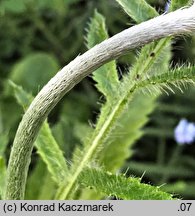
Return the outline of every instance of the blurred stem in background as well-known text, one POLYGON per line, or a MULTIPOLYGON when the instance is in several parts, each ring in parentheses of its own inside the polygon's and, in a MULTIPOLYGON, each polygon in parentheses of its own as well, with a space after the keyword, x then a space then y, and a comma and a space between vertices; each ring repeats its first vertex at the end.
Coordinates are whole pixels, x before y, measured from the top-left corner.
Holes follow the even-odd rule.
POLYGON ((165 160, 166 146, 166 138, 163 136, 158 139, 159 140, 158 147, 157 160, 157 164, 161 166, 164 165, 165 160))
MULTIPOLYGON (((178 159, 180 158, 184 147, 183 145, 177 145, 175 149, 174 149, 170 158, 167 164, 166 165, 167 167, 171 167, 174 168, 177 164, 178 159)), ((169 182, 170 174, 169 172, 165 172, 161 179, 160 183, 163 184, 169 182)))

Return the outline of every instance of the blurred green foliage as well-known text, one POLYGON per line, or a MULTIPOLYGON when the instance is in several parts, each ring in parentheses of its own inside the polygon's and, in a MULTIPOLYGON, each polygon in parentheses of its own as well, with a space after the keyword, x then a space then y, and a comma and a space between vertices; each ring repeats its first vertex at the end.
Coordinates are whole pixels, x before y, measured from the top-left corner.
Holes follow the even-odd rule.
MULTIPOLYGON (((84 43, 84 35, 95 9, 105 16, 105 20, 109 35, 111 36, 129 26, 133 25, 135 21, 127 16, 116 2, 111 0, 85 0, 0 0, 0 7, 0 124, 0 170, 0 189, 4 184, 3 180, 6 170, 5 168, 15 132, 23 113, 23 109, 18 104, 13 96, 13 90, 8 83, 9 78, 35 96, 38 92, 57 71, 75 57, 87 49, 84 43)), ((195 89, 190 87, 184 90, 184 95, 179 92, 168 97, 164 95, 159 98, 155 110, 150 117, 150 121, 142 131, 146 134, 133 146, 131 157, 124 166, 123 170, 130 175, 140 176, 144 173, 143 181, 158 185, 163 184, 162 180, 166 177, 167 183, 164 189, 170 192, 178 194, 185 199, 195 199, 195 191, 191 189, 195 186, 195 145, 184 146, 183 153, 175 156, 177 145, 173 138, 173 130, 180 119, 184 117, 195 122, 194 99, 195 89), (170 159, 175 155, 174 163, 170 164, 170 159)), ((59 104, 49 116, 48 120, 55 138, 68 160, 70 160, 75 146, 82 144, 80 137, 89 129, 88 125, 93 127, 100 106, 97 102, 106 100, 93 87, 94 82, 89 76, 69 93, 59 104)), ((32 163, 27 188, 26 199, 52 199, 54 195, 52 192, 56 187, 51 175, 45 168, 45 164, 33 153, 32 163), (31 188, 37 188, 41 183, 45 186, 40 190, 31 190, 31 188)), ((184 62, 195 63, 195 37, 188 37, 173 40, 172 65, 180 64, 184 62)), ((118 73, 126 73, 126 68, 134 63, 136 58, 135 51, 118 60, 118 73)), ((165 1, 155 1, 146 1, 154 5, 159 13, 163 12, 165 1)), ((176 0, 171 8, 174 9, 187 4, 187 0, 176 0)))

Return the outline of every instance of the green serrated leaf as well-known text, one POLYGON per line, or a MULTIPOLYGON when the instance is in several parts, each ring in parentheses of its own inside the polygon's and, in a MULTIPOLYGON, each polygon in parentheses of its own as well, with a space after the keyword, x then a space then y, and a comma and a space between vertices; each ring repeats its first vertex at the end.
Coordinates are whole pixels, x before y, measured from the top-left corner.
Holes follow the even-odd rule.
MULTIPOLYGON (((102 106, 100 115, 97 122, 95 130, 84 146, 85 146, 83 150, 79 149, 75 152, 77 160, 74 160, 71 170, 72 175, 68 185, 61 186, 58 192, 57 198, 60 199, 68 198, 74 189, 77 178, 80 173, 90 162, 97 161, 108 170, 117 171, 131 153, 129 149, 136 140, 136 139, 142 135, 140 131, 141 128, 147 120, 147 116, 154 108, 154 100, 156 96, 148 97, 144 95, 140 94, 137 84, 136 83, 140 79, 133 79, 131 73, 128 73, 123 79, 117 87, 117 92, 111 97, 107 97, 106 103, 102 106), (131 104, 135 98, 134 107, 140 107, 139 113, 143 113, 135 124, 133 124, 133 116, 135 116, 135 110, 131 108, 131 104), (140 101, 143 101, 142 106, 140 106, 140 101), (123 134, 125 130, 125 137, 123 134), (116 142, 120 140, 120 143, 116 142), (117 154, 119 150, 120 154, 117 154), (129 129, 128 132, 126 130, 129 129)), ((151 50, 155 49, 156 53, 152 58, 145 60, 149 62, 142 72, 144 74, 151 73, 150 69, 156 70, 163 65, 162 72, 168 67, 170 52, 170 46, 165 53, 164 48, 169 43, 168 39, 165 43, 155 44, 141 52, 142 58, 146 52, 150 53, 146 56, 150 56, 151 50), (158 61, 157 67, 153 67, 158 61)), ((136 68, 143 66, 143 62, 138 62, 139 66, 136 68)))
MULTIPOLYGON (((103 93, 106 97, 109 97, 113 95, 115 91, 116 87, 115 85, 117 85, 119 81, 118 78, 117 70, 116 69, 116 65, 115 61, 112 61, 104 65, 94 72, 93 73, 93 79, 97 82, 96 86, 99 91, 103 93)), ((88 48, 91 48, 97 44, 108 38, 108 35, 105 24, 105 19, 101 14, 96 11, 95 11, 94 15, 90 22, 87 37, 86 39, 88 48)))
POLYGON ((89 137, 92 133, 93 131, 92 126, 91 128, 88 124, 80 123, 78 122, 74 127, 74 133, 75 137, 79 139, 79 141, 80 139, 82 143, 85 144, 89 138, 89 137))
POLYGON ((45 122, 42 127, 35 143, 36 148, 38 153, 46 164, 47 164, 47 167, 52 176, 52 177, 56 183, 60 184, 62 182, 69 176, 68 173, 68 169, 63 153, 59 147, 53 136, 49 127, 48 123, 45 122))
POLYGON ((103 15, 101 14, 96 10, 95 9, 93 17, 91 18, 87 32, 88 33, 86 39, 88 49, 92 48, 94 46, 99 43, 108 38, 108 35, 105 23, 105 19, 103 15))
POLYGON ((144 21, 148 20, 156 16, 158 16, 158 14, 155 9, 148 4, 145 0, 116 0, 123 8, 126 13, 133 19, 138 23, 140 23, 144 21))
POLYGON ((23 107, 24 110, 26 110, 32 101, 33 100, 33 96, 30 94, 24 91, 24 89, 20 86, 15 84, 13 81, 9 80, 8 82, 9 86, 13 89, 15 98, 16 98, 18 104, 23 107))
POLYGON ((127 178, 123 175, 116 175, 96 169, 93 168, 89 169, 90 168, 83 170, 83 171, 79 177, 79 182, 85 186, 88 187, 88 186, 93 187, 98 191, 103 192, 105 195, 110 196, 114 196, 120 199, 129 200, 173 200, 172 195, 162 191, 159 187, 157 187, 145 184, 140 182, 140 179, 136 178, 127 178))
MULTIPOLYGON (((143 92, 137 91, 133 96, 132 100, 129 101, 124 99, 124 103, 126 103, 126 107, 124 112, 121 115, 110 132, 110 137, 104 141, 108 144, 104 144, 104 151, 101 152, 100 157, 101 164, 108 170, 114 172, 122 166, 124 162, 132 153, 130 148, 143 134, 141 128, 145 125, 148 120, 148 116, 154 109, 156 105, 155 102, 158 94, 156 91, 156 95, 143 95, 143 92)), ((170 53, 170 39, 168 38, 155 43, 150 44, 143 47, 138 58, 136 62, 130 70, 129 74, 125 76, 121 84, 121 96, 125 90, 125 89, 133 87, 129 84, 138 81, 147 75, 144 74, 151 75, 157 73, 162 73, 168 69, 168 64, 171 56, 170 53)), ((110 111, 106 108, 102 109, 102 116, 100 116, 99 122, 102 121, 102 123, 110 111), (107 113, 104 113, 106 109, 107 109, 107 113)))
MULTIPOLYGON (((105 145, 104 150, 100 155, 100 160, 103 166, 110 171, 116 171, 132 153, 131 152, 130 147, 136 140, 142 136, 143 132, 140 130, 148 120, 147 116, 153 111, 155 107, 155 103, 156 95, 151 96, 143 95, 143 93, 138 91, 133 97, 133 98, 126 106, 126 111, 120 117, 118 120, 118 126, 117 124, 111 132, 110 138, 105 141, 110 144, 105 145), (139 115, 135 114, 139 112, 139 115)), ((159 42, 154 42, 150 44, 143 47, 138 57, 136 62, 130 70, 130 73, 126 76, 124 78, 122 85, 121 96, 125 90, 122 90, 130 88, 130 83, 135 82, 141 79, 143 74, 147 74, 148 76, 155 73, 162 73, 168 69, 168 64, 171 56, 170 53, 170 38, 160 40, 159 42)), ((110 111, 102 117, 106 119, 106 115, 111 112, 110 111)), ((143 8, 143 13, 148 11, 143 8)), ((99 120, 101 120, 101 116, 99 120)), ((104 112, 104 110, 101 111, 104 112)))
POLYGON ((133 100, 127 105, 127 109, 125 113, 118 119, 118 123, 110 135, 110 138, 106 141, 110 144, 105 145, 104 149, 99 155, 100 162, 108 171, 115 172, 123 165, 125 160, 130 157, 133 153, 131 149, 131 146, 143 135, 143 131, 141 129, 146 123, 148 120, 148 115, 154 110, 155 106, 155 102, 156 96, 153 97, 146 95, 143 97, 141 92, 137 92, 134 96, 133 100), (136 114, 139 113, 139 115, 136 114))
POLYGON ((153 92, 154 93, 157 91, 163 91, 167 93, 170 91, 174 93, 173 89, 176 88, 182 91, 182 87, 186 87, 184 86, 188 83, 194 84, 195 80, 195 67, 193 66, 182 66, 184 67, 176 68, 165 73, 159 75, 155 75, 142 81, 138 85, 142 86, 144 88, 146 87, 149 92, 153 92))
POLYGON ((170 44, 171 40, 170 38, 166 38, 156 42, 154 42, 143 47, 141 50, 136 62, 130 70, 130 75, 129 79, 135 80, 135 81, 139 80, 143 78, 142 76, 144 73, 144 77, 147 74, 149 76, 153 74, 162 73, 168 69, 169 62, 171 58, 171 49, 170 44))

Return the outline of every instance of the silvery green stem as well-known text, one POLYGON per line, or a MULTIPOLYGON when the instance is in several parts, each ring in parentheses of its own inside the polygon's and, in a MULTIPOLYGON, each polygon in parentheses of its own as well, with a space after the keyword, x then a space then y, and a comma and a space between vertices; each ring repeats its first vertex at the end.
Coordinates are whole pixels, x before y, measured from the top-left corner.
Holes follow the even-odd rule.
POLYGON ((104 41, 83 54, 77 57, 66 66, 59 71, 38 94, 24 115, 22 120, 18 128, 11 152, 8 168, 7 183, 5 193, 5 199, 24 199, 24 195, 27 175, 33 146, 35 140, 42 124, 50 112, 65 94, 85 77, 104 64, 123 55, 128 51, 164 37, 175 35, 188 34, 195 30, 195 3, 189 8, 183 9, 164 15, 160 16, 127 29, 104 41))

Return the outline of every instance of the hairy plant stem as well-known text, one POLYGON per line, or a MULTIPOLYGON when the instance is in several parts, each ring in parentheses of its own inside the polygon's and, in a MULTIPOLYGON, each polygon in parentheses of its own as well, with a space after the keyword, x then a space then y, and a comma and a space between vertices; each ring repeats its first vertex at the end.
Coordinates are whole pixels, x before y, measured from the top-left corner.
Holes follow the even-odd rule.
MULTIPOLYGON (((91 144, 84 154, 82 159, 79 163, 71 178, 68 182, 64 182, 59 189, 57 194, 55 198, 60 200, 69 199, 71 194, 74 190, 75 183, 77 182, 79 176, 83 170, 90 162, 96 154, 99 147, 106 136, 108 132, 113 126, 118 118, 124 110, 127 105, 128 101, 132 98, 133 94, 136 89, 136 84, 138 83, 133 84, 135 85, 129 85, 129 88, 125 90, 127 90, 120 99, 118 103, 114 106, 113 110, 109 113, 108 118, 104 120, 106 121, 100 126, 99 127, 100 129, 97 135, 97 136, 91 138, 91 144)), ((135 80, 135 75, 139 73, 140 74, 144 74, 148 70, 155 60, 155 58, 147 58, 146 62, 142 65, 142 68, 137 68, 136 70, 132 70, 130 76, 131 74, 132 80, 135 80)), ((154 51, 155 53, 159 53, 163 48, 166 44, 168 42, 172 39, 169 38, 171 37, 163 39, 155 46, 154 51)))
POLYGON ((67 199, 68 199, 76 182, 77 182, 79 176, 82 171, 90 161, 96 152, 96 151, 102 140, 104 140, 105 136, 105 135, 110 128, 112 128, 114 123, 115 123, 115 119, 117 119, 125 108, 123 107, 126 107, 126 101, 130 101, 137 87, 137 86, 136 82, 135 84, 131 86, 129 90, 127 90, 115 107, 109 115, 108 117, 105 121, 97 136, 95 136, 95 137, 79 165, 72 177, 70 181, 64 185, 61 186, 56 197, 56 199, 62 200, 67 199))
POLYGON ((39 93, 33 101, 24 115, 22 120, 18 128, 13 145, 9 161, 7 176, 7 182, 5 192, 5 199, 24 199, 24 195, 27 175, 30 161, 33 144, 36 138, 40 128, 49 113, 66 93, 85 77, 104 64, 123 55, 130 50, 161 38, 174 35, 184 34, 188 34, 194 30, 195 30, 195 3, 191 7, 160 16, 125 30, 109 39, 108 39, 97 45, 82 55, 77 57, 54 76, 48 83, 39 93))
MULTIPOLYGON (((169 79, 164 78, 158 79, 161 75, 150 77, 150 79, 146 78, 143 82, 142 80, 132 83, 129 88, 128 87, 121 97, 120 100, 114 105, 112 110, 108 116, 102 124, 97 134, 93 138, 92 136, 91 144, 86 150, 83 156, 70 179, 62 184, 59 189, 57 195, 54 199, 61 199, 59 200, 69 199, 71 194, 75 191, 75 186, 78 181, 79 176, 82 172, 90 163, 93 159, 96 154, 97 154, 97 150, 100 146, 106 139, 106 134, 113 128, 116 123, 117 119, 122 115, 129 102, 130 102, 137 90, 145 89, 149 84, 153 88, 154 83, 170 90, 173 91, 167 83, 172 83, 174 86, 174 82, 177 83, 180 81, 185 80, 189 82, 189 83, 193 83, 193 79, 194 75, 190 69, 190 72, 181 74, 176 78, 174 75, 174 71, 170 72, 171 77, 170 75, 169 79), (155 80, 154 82, 154 78, 156 78, 155 80)), ((163 89, 163 88, 159 88, 154 91, 167 91, 163 89)), ((176 86, 180 87, 178 83, 176 86)), ((154 94, 159 94, 156 92, 154 92, 154 94)), ((148 91, 151 93, 153 92, 148 91)), ((174 158, 176 157, 171 157, 174 158)))

